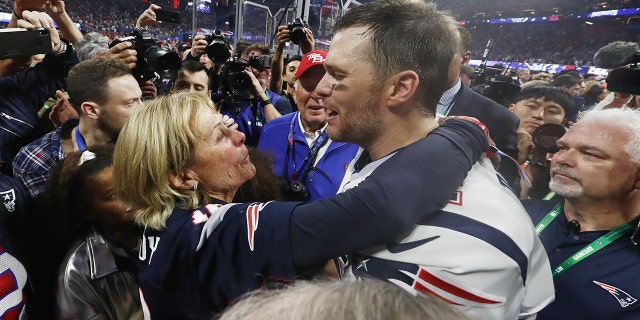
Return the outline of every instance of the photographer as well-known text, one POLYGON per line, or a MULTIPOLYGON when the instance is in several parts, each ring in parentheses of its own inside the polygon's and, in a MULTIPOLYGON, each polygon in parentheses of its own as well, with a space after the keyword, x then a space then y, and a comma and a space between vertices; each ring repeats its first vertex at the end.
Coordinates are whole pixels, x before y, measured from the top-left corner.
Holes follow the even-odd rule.
POLYGON ((17 26, 31 30, 38 28, 44 28, 48 30, 51 41, 52 52, 46 54, 43 62, 12 75, 0 78, 0 109, 2 113, 0 120, 0 140, 2 144, 0 159, 3 163, 0 170, 6 174, 12 174, 10 165, 15 155, 21 147, 49 131, 50 127, 40 127, 41 118, 38 113, 41 109, 45 100, 56 93, 57 89, 65 88, 65 78, 70 68, 79 61, 75 51, 68 41, 60 38, 52 20, 47 14, 42 12, 22 11, 22 19, 17 21, 17 26))
POLYGON ((292 32, 296 29, 297 35, 296 33, 294 44, 299 45, 303 55, 315 49, 315 41, 312 32, 298 19, 295 21, 301 24, 297 25, 292 24, 279 26, 277 34, 277 45, 273 56, 272 65, 272 74, 269 85, 269 89, 274 92, 283 92, 283 77, 284 55, 284 49, 287 44, 292 41, 292 32), (296 42, 301 39, 301 31, 304 31, 304 41, 297 43, 296 42))
MULTIPOLYGON (((520 199, 541 198, 548 193, 549 169, 549 153, 555 152, 535 143, 545 133, 538 129, 545 124, 557 124, 559 132, 554 134, 560 135, 564 133, 562 124, 564 123, 566 114, 570 112, 574 106, 574 102, 571 96, 560 88, 549 86, 532 86, 524 89, 518 94, 509 108, 521 121, 517 131, 518 141, 518 162, 523 165, 526 173, 531 179, 532 185, 530 189, 522 178, 520 199)), ((548 147, 555 147, 555 141, 551 141, 548 147)))
POLYGON ((219 84, 215 100, 220 109, 221 113, 234 119, 238 126, 238 130, 244 133, 246 137, 245 144, 249 146, 256 146, 265 124, 283 114, 291 112, 291 106, 288 100, 266 88, 271 72, 270 65, 269 48, 262 44, 253 44, 245 49, 239 59, 235 58, 224 65, 218 78, 219 84))

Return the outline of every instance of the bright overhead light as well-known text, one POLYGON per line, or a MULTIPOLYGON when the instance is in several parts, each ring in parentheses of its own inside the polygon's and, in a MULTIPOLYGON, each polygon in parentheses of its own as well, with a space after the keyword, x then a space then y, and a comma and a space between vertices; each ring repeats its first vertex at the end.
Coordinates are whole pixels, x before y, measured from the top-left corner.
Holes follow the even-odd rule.
POLYGON ((589 25, 593 25, 593 22, 587 21, 584 22, 589 25))

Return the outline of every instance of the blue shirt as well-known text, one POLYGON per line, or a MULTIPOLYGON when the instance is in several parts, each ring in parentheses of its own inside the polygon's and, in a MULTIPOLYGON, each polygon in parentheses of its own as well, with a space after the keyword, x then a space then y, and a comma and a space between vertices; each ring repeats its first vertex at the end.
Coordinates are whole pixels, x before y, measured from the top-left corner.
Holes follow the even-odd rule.
POLYGON ((303 176, 297 177, 299 181, 303 182, 310 194, 309 202, 328 197, 336 194, 348 165, 358 151, 358 146, 354 144, 329 140, 326 150, 315 166, 307 161, 305 168, 301 168, 302 162, 311 150, 306 140, 299 122, 299 112, 295 112, 273 120, 265 126, 258 144, 258 149, 272 153, 275 157, 274 170, 277 175, 284 177, 285 166, 288 177, 284 178, 290 179, 294 171, 294 163, 297 171, 304 172, 309 169, 308 173, 303 176), (293 145, 289 147, 288 137, 293 123, 293 145))
MULTIPOLYGON (((555 301, 538 313, 538 320, 551 319, 640 319, 640 273, 640 249, 632 244, 629 235, 624 235, 602 249, 576 264, 554 279, 556 294, 555 301)), ((549 257, 551 268, 555 268, 568 258, 598 238, 606 234, 610 230, 579 232, 569 226, 563 210, 539 235, 549 257)), ((524 200, 523 205, 531 217, 533 224, 537 225, 558 201, 524 200)))
MULTIPOLYGON (((245 145, 250 146, 255 146, 257 145, 266 122, 264 107, 260 102, 256 102, 252 100, 240 100, 233 106, 226 106, 221 109, 221 113, 234 119, 238 126, 237 130, 245 134, 245 145)), ((267 90, 267 94, 274 105, 278 104, 279 106, 281 100, 286 101, 279 95, 267 90)))

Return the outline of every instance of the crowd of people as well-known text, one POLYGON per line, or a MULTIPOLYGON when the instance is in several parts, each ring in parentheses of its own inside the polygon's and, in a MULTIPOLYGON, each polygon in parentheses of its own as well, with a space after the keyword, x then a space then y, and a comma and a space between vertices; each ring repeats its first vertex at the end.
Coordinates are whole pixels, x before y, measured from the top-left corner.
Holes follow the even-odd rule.
MULTIPOLYGON (((0 195, 0 253, 1 287, 14 289, 0 298, 0 319, 322 319, 326 318, 371 319, 635 319, 640 317, 640 287, 635 279, 640 247, 640 97, 638 43, 618 34, 592 42, 594 55, 571 56, 609 70, 606 78, 570 70, 552 74, 523 69, 497 74, 495 82, 476 84, 476 72, 469 65, 488 30, 467 28, 432 3, 414 0, 376 0, 352 8, 334 23, 329 51, 317 49, 313 30, 278 26, 273 49, 262 43, 240 42, 234 48, 221 37, 195 36, 190 45, 142 52, 127 39, 110 46, 106 32, 81 32, 71 11, 84 6, 78 2, 58 0, 12 0, 9 27, 48 30, 52 47, 37 55, 25 54, 0 61, 0 195), (285 56, 285 48, 295 39, 302 55, 285 56)), ((159 28, 156 3, 139 6, 128 28, 159 28)), ((125 21, 102 2, 109 17, 96 28, 109 28, 125 21)), ((541 36, 525 39, 539 45, 554 41, 541 36)), ((569 51, 547 56, 560 60, 569 51)), ((567 38, 580 27, 565 29, 567 38)), ((510 35, 511 47, 518 36, 510 35)))

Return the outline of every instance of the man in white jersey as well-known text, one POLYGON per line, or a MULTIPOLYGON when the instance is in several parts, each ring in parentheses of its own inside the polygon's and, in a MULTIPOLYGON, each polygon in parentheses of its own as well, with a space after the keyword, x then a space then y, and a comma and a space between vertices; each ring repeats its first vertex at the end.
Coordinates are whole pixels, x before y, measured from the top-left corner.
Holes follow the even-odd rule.
MULTIPOLYGON (((446 87, 448 66, 454 54, 460 50, 460 41, 455 21, 449 16, 436 10, 435 5, 413 0, 383 0, 353 8, 336 23, 332 43, 325 62, 326 73, 316 90, 327 110, 328 134, 333 140, 357 143, 362 147, 350 165, 341 187, 343 191, 356 186, 381 164, 393 156, 398 149, 412 147, 413 142, 437 125, 434 118, 436 104, 446 87)), ((478 319, 501 319, 534 318, 536 313, 554 299, 553 288, 548 259, 525 211, 486 157, 474 165, 463 184, 439 212, 429 215, 412 230, 392 243, 367 250, 354 255, 352 272, 357 276, 370 276, 390 281, 410 291, 434 294, 478 319)), ((415 189, 415 194, 408 194, 402 199, 387 199, 397 204, 398 211, 408 208, 413 199, 430 196, 415 189)), ((443 181, 431 181, 436 185, 443 181)))

